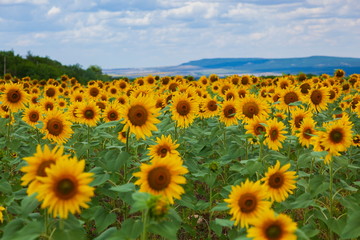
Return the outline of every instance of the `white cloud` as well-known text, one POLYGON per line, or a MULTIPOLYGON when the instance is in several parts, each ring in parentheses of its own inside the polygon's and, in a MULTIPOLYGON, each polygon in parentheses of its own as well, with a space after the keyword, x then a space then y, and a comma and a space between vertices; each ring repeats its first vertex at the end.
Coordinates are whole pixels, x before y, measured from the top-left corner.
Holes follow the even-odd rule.
POLYGON ((15 4, 28 3, 37 5, 46 4, 48 3, 48 0, 0 0, 0 4, 15 4))
POLYGON ((53 6, 47 13, 48 16, 53 16, 59 14, 61 11, 62 10, 58 7, 53 6))

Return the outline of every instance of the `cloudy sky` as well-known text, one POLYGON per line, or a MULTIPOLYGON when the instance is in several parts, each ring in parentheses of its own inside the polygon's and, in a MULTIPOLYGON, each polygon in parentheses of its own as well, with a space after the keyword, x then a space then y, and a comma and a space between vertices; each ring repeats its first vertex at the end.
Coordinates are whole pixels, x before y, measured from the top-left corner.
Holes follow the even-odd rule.
POLYGON ((169 66, 177 65, 192 60, 221 57, 267 57, 271 58, 298 57, 317 55, 355 57, 360 57, 360 0, 125 0, 73 0, 0 0, 0 50, 13 50, 17 54, 25 56, 29 50, 33 55, 48 56, 67 65, 78 63, 85 68, 91 65, 98 65, 103 68, 169 66))

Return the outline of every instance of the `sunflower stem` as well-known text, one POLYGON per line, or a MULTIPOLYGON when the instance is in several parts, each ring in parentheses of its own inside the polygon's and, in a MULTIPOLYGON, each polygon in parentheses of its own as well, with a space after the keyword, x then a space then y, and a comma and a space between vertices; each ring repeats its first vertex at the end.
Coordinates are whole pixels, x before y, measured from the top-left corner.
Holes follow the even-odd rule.
POLYGON ((48 213, 47 209, 48 208, 44 209, 44 223, 45 233, 47 237, 49 235, 48 230, 48 213))
POLYGON ((141 236, 141 240, 147 240, 147 233, 148 217, 148 210, 146 209, 143 213, 143 228, 141 236))
MULTIPOLYGON (((330 177, 329 192, 329 204, 330 202, 329 210, 330 218, 333 219, 333 172, 332 159, 329 164, 329 173, 330 177)), ((332 240, 334 239, 334 236, 332 231, 330 227, 329 230, 329 239, 332 240)))
POLYGON ((213 190, 211 185, 209 185, 209 205, 210 209, 209 218, 208 223, 209 221, 208 228, 208 238, 211 239, 211 232, 210 223, 212 218, 213 212, 211 211, 212 207, 213 196, 212 192, 213 194, 213 190))
POLYGON ((129 152, 129 142, 130 128, 127 129, 126 138, 126 152, 130 153, 129 152))
POLYGON ((91 126, 87 125, 87 141, 88 145, 87 154, 87 160, 89 160, 90 156, 90 127, 91 126))
POLYGON ((61 219, 59 221, 59 228, 60 230, 64 230, 64 221, 65 220, 61 219))

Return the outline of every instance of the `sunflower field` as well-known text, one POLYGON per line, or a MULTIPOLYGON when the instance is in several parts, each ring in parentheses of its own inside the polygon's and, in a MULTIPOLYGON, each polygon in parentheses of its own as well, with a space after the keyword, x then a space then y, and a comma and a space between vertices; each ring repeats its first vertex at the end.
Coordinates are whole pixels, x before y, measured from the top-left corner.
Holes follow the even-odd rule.
POLYGON ((214 74, 196 79, 180 76, 144 76, 133 80, 121 79, 110 81, 91 80, 84 86, 74 78, 64 75, 56 79, 38 80, 27 77, 20 79, 6 75, 0 82, 0 238, 4 240, 76 240, 89 239, 100 240, 135 239, 205 239, 269 240, 316 239, 360 239, 360 74, 347 75, 339 68, 333 76, 326 74, 310 77, 304 74, 273 77, 261 77, 246 75, 233 75, 221 78, 214 74))

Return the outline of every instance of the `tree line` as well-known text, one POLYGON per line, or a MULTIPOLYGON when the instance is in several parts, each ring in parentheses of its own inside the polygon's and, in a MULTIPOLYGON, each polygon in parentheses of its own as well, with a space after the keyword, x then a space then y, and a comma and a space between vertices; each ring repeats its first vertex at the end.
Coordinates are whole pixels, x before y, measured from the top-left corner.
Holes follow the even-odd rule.
POLYGON ((87 69, 83 69, 80 64, 68 65, 63 65, 59 62, 51 59, 47 56, 45 57, 35 56, 30 52, 27 53, 26 57, 23 57, 17 54, 17 55, 12 51, 0 51, 0 75, 10 74, 14 77, 21 78, 25 77, 29 77, 32 79, 37 79, 39 80, 52 78, 56 79, 63 75, 66 75, 70 77, 75 77, 80 83, 85 83, 91 80, 97 80, 108 81, 112 80, 112 77, 103 73, 101 67, 94 65, 89 66, 87 69))

